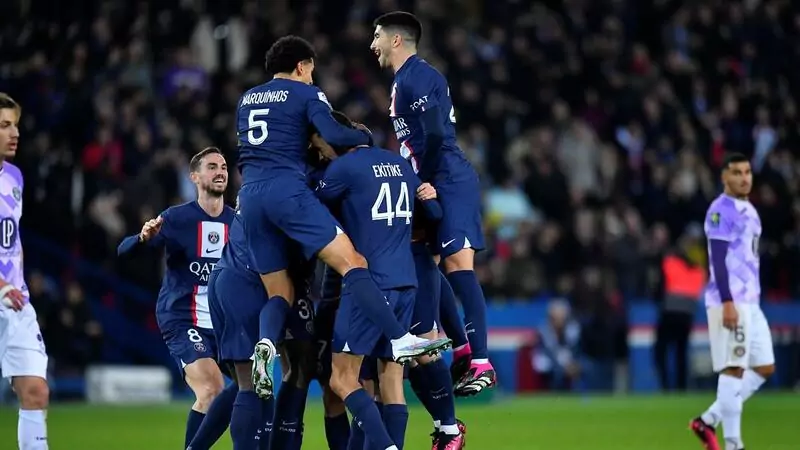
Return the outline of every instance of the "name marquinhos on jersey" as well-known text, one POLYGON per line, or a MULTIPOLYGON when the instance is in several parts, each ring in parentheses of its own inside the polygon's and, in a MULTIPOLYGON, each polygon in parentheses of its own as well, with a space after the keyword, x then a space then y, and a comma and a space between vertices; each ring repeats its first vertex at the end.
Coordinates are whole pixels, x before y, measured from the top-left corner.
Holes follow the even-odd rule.
POLYGON ((286 102, 290 91, 284 90, 277 90, 279 91, 273 91, 253 92, 243 96, 240 107, 244 107, 250 105, 267 103, 286 102))
POLYGON ((399 165, 395 164, 381 164, 377 165, 372 165, 375 178, 396 177, 402 177, 403 175, 402 171, 399 165))
POLYGON ((217 263, 215 262, 202 262, 192 261, 189 266, 189 271, 198 277, 198 282, 203 283, 208 283, 208 281, 210 274, 214 269, 217 263))

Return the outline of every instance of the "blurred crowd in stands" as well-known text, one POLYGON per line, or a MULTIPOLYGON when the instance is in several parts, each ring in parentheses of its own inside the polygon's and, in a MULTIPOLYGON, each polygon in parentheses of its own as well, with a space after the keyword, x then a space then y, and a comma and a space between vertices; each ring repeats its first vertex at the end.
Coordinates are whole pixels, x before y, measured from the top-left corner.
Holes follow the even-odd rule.
MULTIPOLYGON (((138 232, 143 222, 171 204, 190 200, 196 195, 186 175, 189 155, 208 145, 218 145, 235 162, 234 108, 241 91, 264 81, 263 54, 276 38, 293 32, 312 41, 319 55, 315 79, 334 106, 371 128, 382 145, 397 148, 387 115, 391 74, 381 71, 369 50, 373 18, 387 10, 408 9, 425 21, 421 54, 448 77, 456 110, 460 144, 483 178, 488 249, 480 255, 479 272, 488 298, 496 299, 557 295, 572 299, 573 313, 586 317, 639 298, 658 298, 660 258, 679 240, 687 244, 689 258, 705 264, 702 222, 706 206, 719 192, 719 165, 724 152, 735 151, 751 156, 757 182, 752 198, 763 218, 762 275, 767 296, 777 298, 800 297, 800 124, 796 99, 800 98, 800 3, 789 0, 608 1, 574 0, 417 1, 327 0, 138 1, 63 0, 59 2, 2 2, 0 16, 13 17, 0 28, 0 88, 23 104, 21 151, 17 160, 26 177, 24 228, 155 293, 160 281, 160 268, 149 254, 118 263, 113 249, 124 235, 138 232)), ((239 175, 232 174, 231 197, 235 195, 239 175)))

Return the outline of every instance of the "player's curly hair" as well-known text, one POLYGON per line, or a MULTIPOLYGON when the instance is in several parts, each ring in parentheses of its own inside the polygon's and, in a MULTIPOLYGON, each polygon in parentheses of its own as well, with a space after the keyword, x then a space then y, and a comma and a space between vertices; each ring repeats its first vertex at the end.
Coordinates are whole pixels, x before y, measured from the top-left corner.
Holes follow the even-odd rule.
POLYGON ((314 48, 308 41, 300 37, 292 35, 288 35, 277 40, 266 53, 265 62, 265 66, 268 73, 273 74, 293 72, 298 63, 315 59, 316 55, 314 48))
POLYGON ((387 29, 402 30, 414 44, 418 45, 421 39, 423 30, 422 25, 418 18, 413 14, 402 11, 394 11, 382 15, 373 21, 373 27, 381 26, 383 28, 387 29))

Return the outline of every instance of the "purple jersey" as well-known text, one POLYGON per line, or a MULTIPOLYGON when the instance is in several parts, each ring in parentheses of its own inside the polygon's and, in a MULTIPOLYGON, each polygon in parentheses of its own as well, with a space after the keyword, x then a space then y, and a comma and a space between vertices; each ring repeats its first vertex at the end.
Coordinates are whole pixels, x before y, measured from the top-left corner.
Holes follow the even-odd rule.
MULTIPOLYGON (((716 240, 728 242, 728 251, 724 261, 728 273, 730 293, 734 302, 738 303, 759 304, 761 294, 760 279, 759 239, 762 231, 761 220, 754 206, 748 200, 741 200, 722 194, 712 202, 707 212, 704 225, 705 233, 709 241, 716 240)), ((710 280, 705 293, 706 306, 721 305, 720 290, 716 282, 713 267, 710 271, 710 280)), ((709 254, 711 250, 709 242, 709 254)))
MULTIPOLYGON (((19 225, 22 213, 22 198, 23 178, 19 168, 7 162, 3 162, 0 168, 0 205, 0 276, 3 280, 19 289, 27 301, 29 296, 28 289, 23 276, 23 253, 22 246, 19 236, 19 225)), ((0 309, 7 308, 0 303, 0 309)))

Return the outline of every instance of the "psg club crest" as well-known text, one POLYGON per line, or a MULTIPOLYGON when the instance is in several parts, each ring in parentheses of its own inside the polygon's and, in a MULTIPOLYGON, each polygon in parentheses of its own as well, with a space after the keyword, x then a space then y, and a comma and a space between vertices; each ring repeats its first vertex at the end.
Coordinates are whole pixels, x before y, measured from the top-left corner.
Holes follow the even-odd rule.
POLYGON ((194 343, 194 347, 197 352, 205 352, 206 350, 206 349, 205 345, 201 342, 196 342, 198 343, 194 343))
POLYGON ((216 244, 219 243, 220 239, 220 234, 215 231, 210 231, 207 237, 208 241, 212 244, 216 244))
POLYGON ((21 191, 18 187, 14 187, 12 190, 12 194, 14 199, 18 202, 21 200, 21 191))

